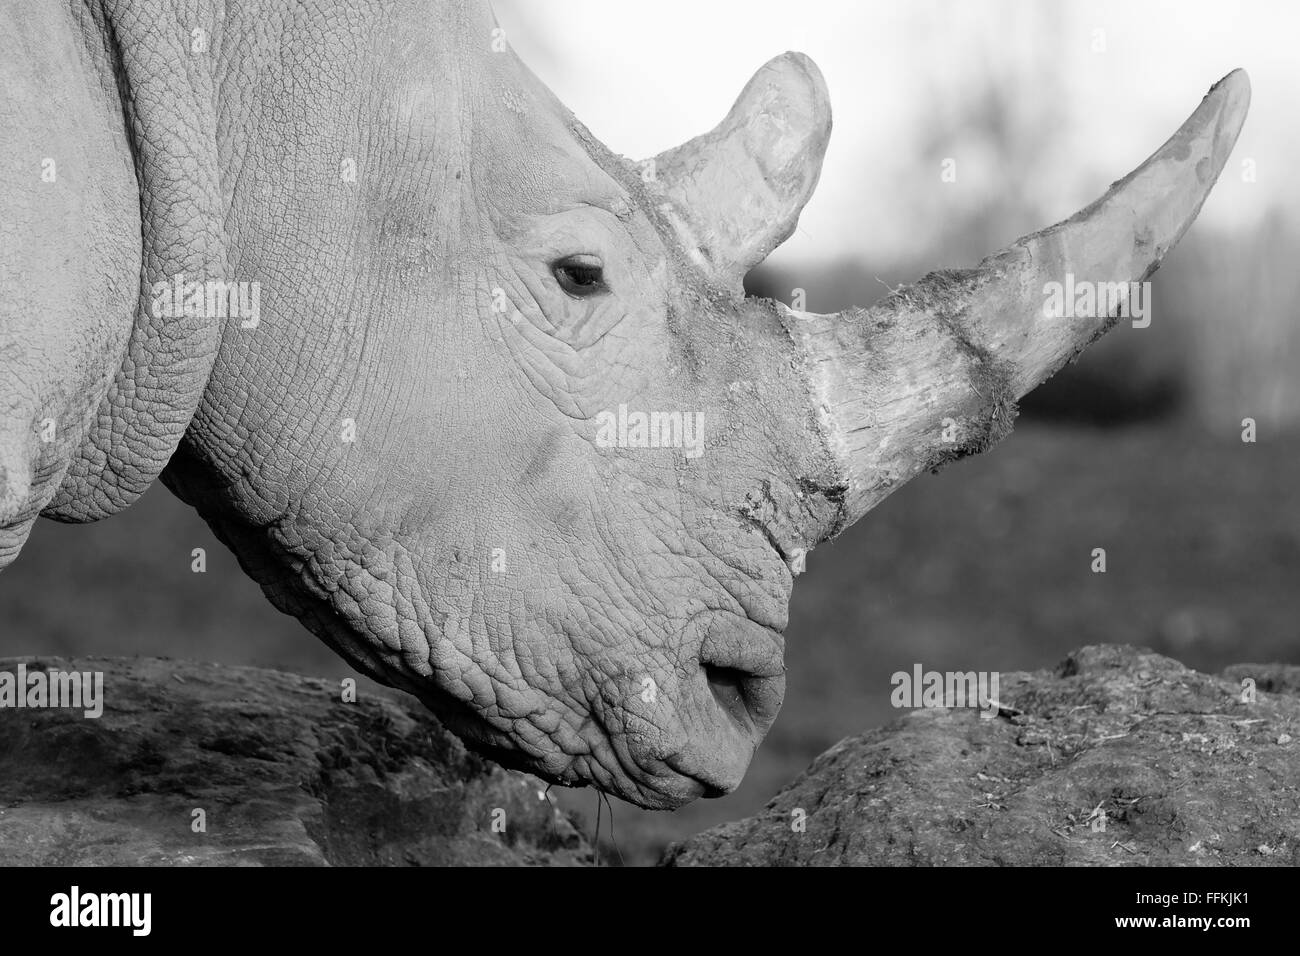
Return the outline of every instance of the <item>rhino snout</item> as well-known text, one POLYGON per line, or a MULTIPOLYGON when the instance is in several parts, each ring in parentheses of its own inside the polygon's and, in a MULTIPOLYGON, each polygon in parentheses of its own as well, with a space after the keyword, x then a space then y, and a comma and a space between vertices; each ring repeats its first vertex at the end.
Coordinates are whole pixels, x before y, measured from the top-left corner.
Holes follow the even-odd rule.
POLYGON ((785 690, 784 641, 779 633, 749 621, 729 618, 716 621, 709 629, 702 645, 694 690, 703 704, 700 714, 700 724, 689 737, 687 745, 664 761, 672 770, 697 782, 705 798, 721 797, 737 789, 755 752, 780 710, 785 690))

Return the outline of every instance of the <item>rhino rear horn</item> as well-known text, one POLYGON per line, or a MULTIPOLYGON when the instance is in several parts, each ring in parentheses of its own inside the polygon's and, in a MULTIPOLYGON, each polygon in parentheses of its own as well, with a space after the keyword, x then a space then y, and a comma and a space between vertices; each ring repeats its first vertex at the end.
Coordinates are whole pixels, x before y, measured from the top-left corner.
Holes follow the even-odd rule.
POLYGON ((696 263, 724 283, 738 286, 746 273, 793 233, 800 213, 816 187, 831 128, 831 112, 824 80, 813 61, 800 53, 786 53, 767 62, 750 80, 724 120, 713 130, 661 154, 643 167, 644 179, 665 199, 658 207, 668 217, 696 263))
POLYGON ((843 528, 913 476, 951 459, 983 450, 1011 429, 1017 400, 1053 374, 1115 323, 1136 282, 1147 279, 1192 223, 1225 164, 1247 115, 1251 89, 1245 73, 1237 70, 1216 84, 1182 127, 1144 163, 1095 202, 1062 223, 1019 240, 971 269, 935 273, 897 290, 872 308, 822 315, 782 310, 789 332, 801 348, 805 373, 825 442, 842 473, 843 528), (1059 287, 1095 290, 1093 310, 1051 309, 1052 291, 1059 287), (1118 309, 1102 305, 1102 287, 1125 289, 1118 309))

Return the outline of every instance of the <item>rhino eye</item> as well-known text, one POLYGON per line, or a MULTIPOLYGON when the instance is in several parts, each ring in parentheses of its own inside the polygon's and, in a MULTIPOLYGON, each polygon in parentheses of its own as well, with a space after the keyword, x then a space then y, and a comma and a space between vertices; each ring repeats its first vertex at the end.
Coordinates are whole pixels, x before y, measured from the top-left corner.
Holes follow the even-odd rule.
POLYGON ((566 257, 556 262, 552 267, 555 278, 565 293, 574 297, 584 297, 608 291, 603 278, 603 265, 600 259, 591 255, 576 255, 566 257))

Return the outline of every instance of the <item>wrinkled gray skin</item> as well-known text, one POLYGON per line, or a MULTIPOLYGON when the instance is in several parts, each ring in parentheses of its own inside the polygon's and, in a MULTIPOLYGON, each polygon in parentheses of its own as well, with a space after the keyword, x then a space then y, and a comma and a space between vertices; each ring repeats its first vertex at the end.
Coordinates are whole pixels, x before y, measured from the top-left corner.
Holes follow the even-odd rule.
MULTIPOLYGON (((86 0, 28 5, 6 0, 0 34, 5 182, 26 184, 1 196, 0 567, 16 555, 38 515, 83 522, 119 512, 158 478, 199 511, 279 609, 294 615, 361 670, 419 696, 471 745, 562 784, 591 784, 647 807, 670 807, 735 788, 782 701, 786 609, 799 557, 917 472, 985 446, 1006 429, 1016 397, 1066 360, 1107 322, 1020 367, 1021 355, 973 344, 932 285, 901 305, 928 315, 886 362, 894 321, 875 312, 809 317, 742 295, 741 277, 790 233, 815 184, 831 121, 821 78, 809 60, 791 53, 764 66, 720 128, 641 167, 606 151, 509 52, 485 4, 421 0, 212 2, 86 0), (260 283, 260 321, 153 317, 151 284, 176 275, 260 283), (703 414, 705 450, 601 447, 596 414, 619 407, 703 414), (572 256, 599 257, 604 286, 566 289, 556 266, 572 256), (848 413, 865 402, 913 409, 904 428, 884 413, 848 413), (959 422, 961 440, 937 445, 940 418, 959 422), (40 179, 45 157, 58 166, 54 183, 40 179), (860 357, 837 358, 847 335, 860 357)), ((1187 226, 1209 184, 1198 167, 1197 189, 1131 277, 1149 270, 1187 226)), ((1210 114, 1198 129, 1216 175, 1237 130, 1210 114)), ((985 272, 955 274, 961 296, 982 295, 985 272)))

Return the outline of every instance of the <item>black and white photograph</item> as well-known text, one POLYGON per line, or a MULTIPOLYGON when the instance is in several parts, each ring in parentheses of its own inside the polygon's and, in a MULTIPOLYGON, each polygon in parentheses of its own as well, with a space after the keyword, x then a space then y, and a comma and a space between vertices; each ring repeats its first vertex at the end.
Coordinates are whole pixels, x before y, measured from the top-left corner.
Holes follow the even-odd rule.
MULTIPOLYGON (((1111 894, 1088 917, 1112 939, 1166 927, 1241 946, 1285 901, 1277 869, 1300 866, 1300 5, 1277 0, 655 0, 0 0, 0 880, 40 891, 6 921, 130 940, 179 915, 160 894, 200 871, 217 907, 246 868, 367 868, 396 893, 410 868, 870 868, 884 871, 1029 868, 1001 879, 1079 894, 1105 869, 1111 894)), ((311 886, 355 887, 373 878, 342 874, 311 886)))

